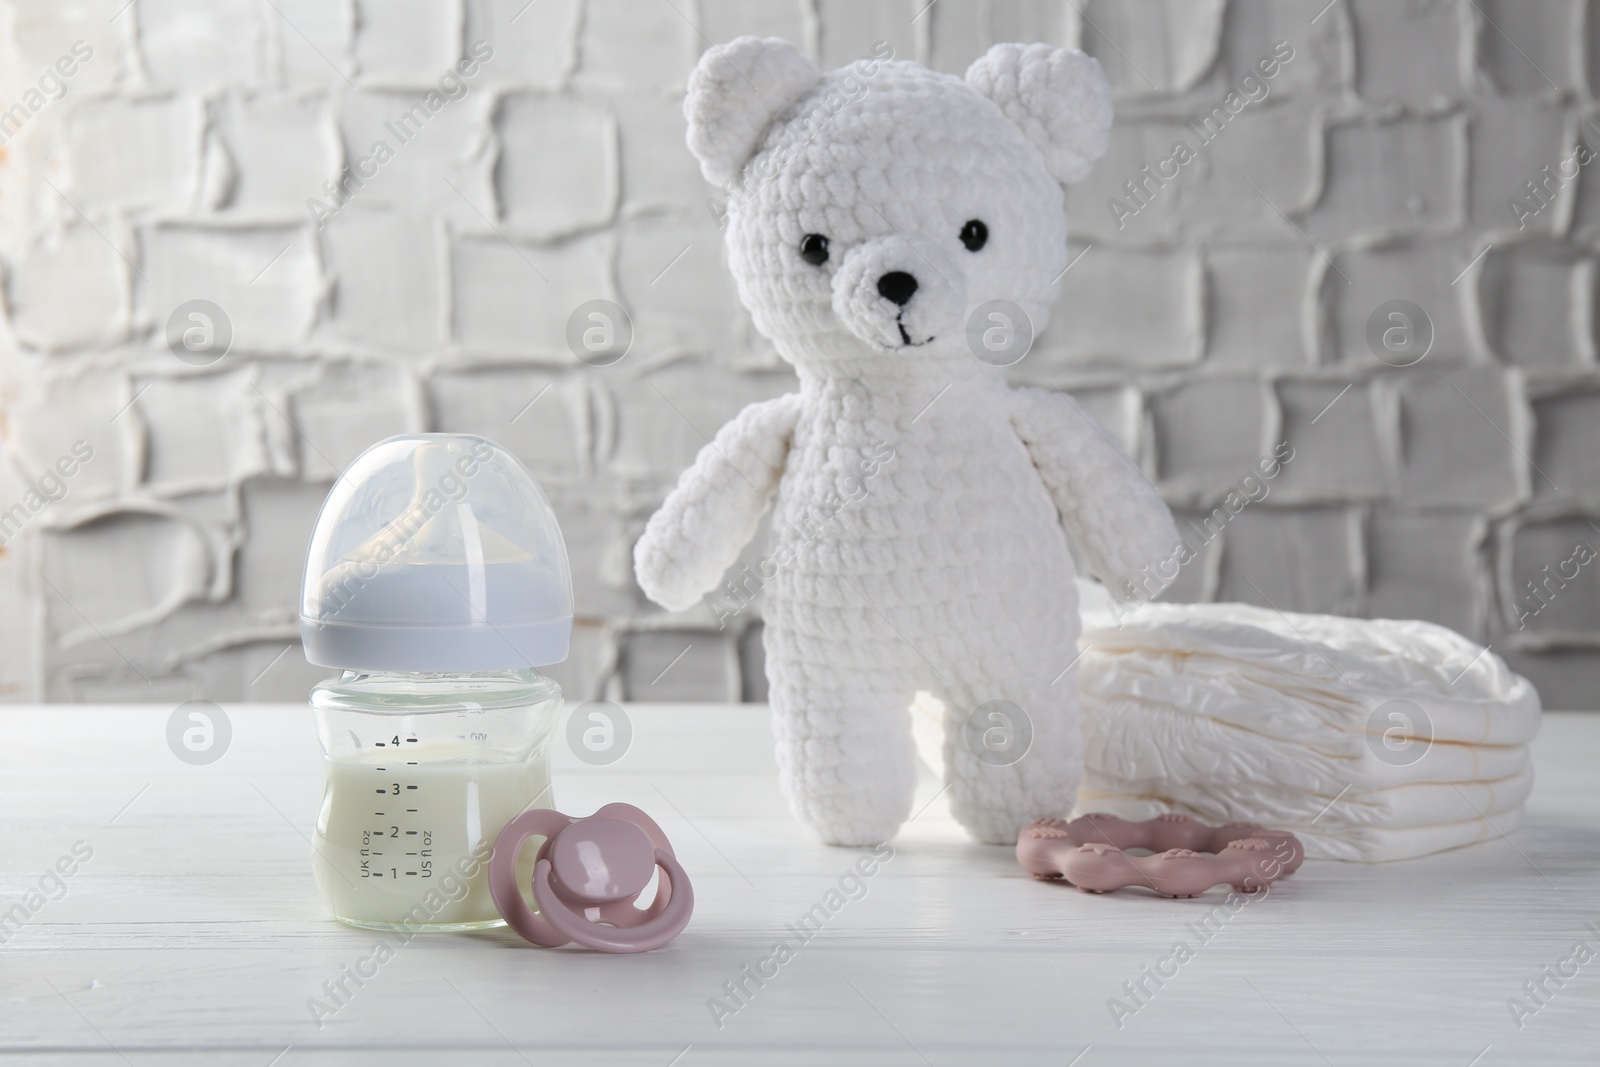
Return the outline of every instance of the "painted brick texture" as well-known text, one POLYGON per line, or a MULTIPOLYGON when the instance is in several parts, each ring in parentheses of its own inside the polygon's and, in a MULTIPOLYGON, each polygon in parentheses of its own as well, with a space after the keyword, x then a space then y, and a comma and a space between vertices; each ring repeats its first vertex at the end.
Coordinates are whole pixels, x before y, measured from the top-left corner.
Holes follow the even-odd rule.
POLYGON ((298 655, 297 585, 310 525, 333 478, 364 445, 393 432, 478 431, 508 445, 542 481, 568 533, 580 616, 571 660, 553 671, 574 698, 761 699, 760 597, 719 630, 709 608, 667 614, 644 600, 630 576, 631 541, 693 453, 743 405, 790 389, 793 380, 739 308, 707 187, 683 145, 682 84, 703 48, 741 33, 784 34, 829 66, 889 42, 897 54, 958 74, 992 42, 1024 38, 1086 48, 1106 64, 1120 111, 1108 156, 1068 197, 1072 261, 1054 319, 1014 376, 1069 391, 1124 445, 1206 547, 1178 578, 1174 599, 1236 599, 1291 610, 1434 619, 1493 646, 1545 688, 1550 705, 1600 707, 1600 566, 1572 562, 1579 542, 1600 548, 1600 372, 1595 314, 1600 207, 1600 8, 1569 0, 674 0, 121 0, 0 0, 0 604, 0 700, 300 700, 319 673, 298 655), (635 328, 627 358, 604 368, 579 362, 565 340, 573 309, 597 298, 623 305, 635 328), (173 311, 196 299, 224 309, 232 345, 221 359, 179 358, 168 344, 173 311), (1195 151, 1171 178, 1150 179, 1181 140, 1195 151), (1294 451, 1273 477, 1243 482, 1281 445, 1294 451))

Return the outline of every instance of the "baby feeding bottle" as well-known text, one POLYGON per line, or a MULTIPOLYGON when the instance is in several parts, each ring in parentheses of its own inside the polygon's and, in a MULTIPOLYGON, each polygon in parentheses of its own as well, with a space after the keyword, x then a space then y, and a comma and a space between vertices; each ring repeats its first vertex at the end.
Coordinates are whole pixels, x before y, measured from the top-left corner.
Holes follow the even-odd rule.
POLYGON ((475 435, 424 434, 390 437, 361 454, 333 485, 313 532, 305 574, 300 626, 307 660, 343 673, 316 686, 310 699, 324 756, 325 789, 315 831, 313 865, 319 888, 335 917, 352 925, 379 929, 460 930, 503 925, 488 886, 488 859, 504 825, 527 809, 552 807, 549 745, 561 703, 560 687, 535 669, 566 658, 574 604, 566 549, 550 505, 532 475, 505 449, 475 435))

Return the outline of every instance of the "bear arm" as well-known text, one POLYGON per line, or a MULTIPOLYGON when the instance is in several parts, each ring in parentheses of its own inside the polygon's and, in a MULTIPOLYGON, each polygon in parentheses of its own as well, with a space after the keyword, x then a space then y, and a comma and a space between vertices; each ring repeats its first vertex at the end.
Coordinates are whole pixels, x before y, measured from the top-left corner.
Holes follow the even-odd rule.
POLYGON ((642 589, 651 600, 672 611, 687 609, 713 588, 753 535, 783 473, 792 435, 800 412, 800 394, 792 394, 747 406, 704 447, 651 519, 634 549, 635 574, 642 589))
POLYGON ((1130 595, 1126 583, 1134 582, 1142 599, 1156 595, 1175 578, 1181 541, 1170 512, 1148 479, 1079 405, 1063 392, 1035 388, 1012 389, 1012 423, 1059 512, 1065 528, 1099 578, 1119 597, 1130 595))

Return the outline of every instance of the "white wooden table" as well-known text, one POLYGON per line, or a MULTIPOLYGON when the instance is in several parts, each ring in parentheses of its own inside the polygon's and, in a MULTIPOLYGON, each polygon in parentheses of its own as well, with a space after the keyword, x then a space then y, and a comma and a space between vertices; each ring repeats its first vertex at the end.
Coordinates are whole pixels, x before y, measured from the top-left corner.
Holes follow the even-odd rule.
POLYGON ((969 844, 936 798, 894 843, 894 857, 760 988, 718 1028, 708 1005, 850 869, 859 854, 815 844, 789 816, 778 792, 764 707, 632 706, 634 741, 612 767, 588 768, 557 743, 557 801, 574 813, 623 799, 654 813, 694 880, 699 907, 689 929, 662 952, 628 957, 533 949, 506 933, 417 936, 317 1027, 308 1004, 383 937, 329 921, 312 880, 308 843, 321 791, 319 753, 303 706, 231 706, 232 745, 216 764, 194 767, 175 759, 164 740, 170 707, 49 707, 0 709, 0 910, 26 899, 61 857, 93 849, 60 890, 47 879, 43 903, 0 947, 0 1060, 7 1064, 586 1064, 694 1067, 701 1064, 1204 1064, 1594 1064, 1600 1061, 1600 957, 1584 965, 1518 1030, 1506 1003, 1584 939, 1600 954, 1600 880, 1600 715, 1551 714, 1535 749, 1539 776, 1527 826, 1508 839, 1417 861, 1375 867, 1312 861, 1264 900, 1242 907, 1204 944, 1185 926, 1220 905, 1224 891, 1176 902, 1133 892, 1098 897, 1023 877, 1008 850, 969 844), (1182 941, 1195 952, 1119 1029, 1107 1004, 1182 941))

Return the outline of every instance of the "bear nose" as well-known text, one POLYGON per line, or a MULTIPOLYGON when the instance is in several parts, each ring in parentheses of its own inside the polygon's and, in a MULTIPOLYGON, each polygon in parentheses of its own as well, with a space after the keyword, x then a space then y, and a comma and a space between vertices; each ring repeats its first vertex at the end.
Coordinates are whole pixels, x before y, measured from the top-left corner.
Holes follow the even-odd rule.
POLYGON ((881 296, 903 307, 912 297, 919 287, 915 277, 905 271, 893 271, 880 276, 877 285, 878 291, 881 296))

